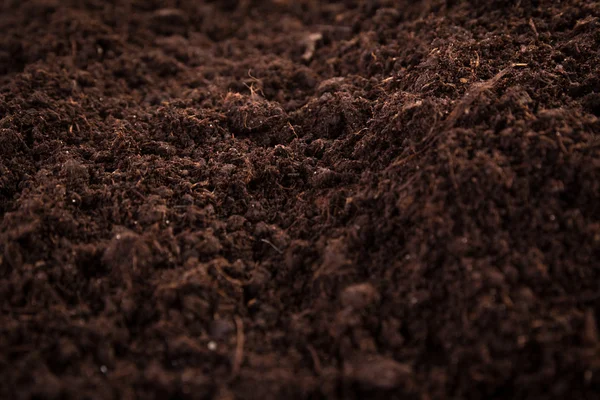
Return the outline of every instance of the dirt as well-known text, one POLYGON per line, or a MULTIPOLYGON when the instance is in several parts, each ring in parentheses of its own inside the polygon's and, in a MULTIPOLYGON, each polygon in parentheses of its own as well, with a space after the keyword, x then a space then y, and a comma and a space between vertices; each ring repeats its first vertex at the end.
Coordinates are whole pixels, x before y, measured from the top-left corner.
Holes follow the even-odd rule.
POLYGON ((0 399, 495 399, 596 399, 600 393, 600 69, 600 2, 585 0, 430 0, 426 1, 148 0, 5 0, 0 3, 0 321, 0 399))

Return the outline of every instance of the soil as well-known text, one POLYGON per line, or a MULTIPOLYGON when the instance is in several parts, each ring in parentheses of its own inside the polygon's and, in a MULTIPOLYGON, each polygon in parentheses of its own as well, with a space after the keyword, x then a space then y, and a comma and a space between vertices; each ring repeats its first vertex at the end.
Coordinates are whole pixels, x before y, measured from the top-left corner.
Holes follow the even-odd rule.
POLYGON ((585 0, 348 0, 344 1, 232 0, 208 1, 180 0, 5 0, 0 3, 0 243, 0 398, 13 399, 522 399, 596 399, 600 393, 600 55, 600 2, 585 0))

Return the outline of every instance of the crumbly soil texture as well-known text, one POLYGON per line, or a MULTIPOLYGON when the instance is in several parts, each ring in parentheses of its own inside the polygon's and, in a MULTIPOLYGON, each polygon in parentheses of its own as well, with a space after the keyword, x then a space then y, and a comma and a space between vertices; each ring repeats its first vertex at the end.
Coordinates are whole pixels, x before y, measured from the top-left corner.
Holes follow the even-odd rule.
POLYGON ((597 399, 600 392, 600 2, 587 0, 347 0, 343 1, 287 0, 2 0, 0 8, 0 398, 11 399, 597 399))

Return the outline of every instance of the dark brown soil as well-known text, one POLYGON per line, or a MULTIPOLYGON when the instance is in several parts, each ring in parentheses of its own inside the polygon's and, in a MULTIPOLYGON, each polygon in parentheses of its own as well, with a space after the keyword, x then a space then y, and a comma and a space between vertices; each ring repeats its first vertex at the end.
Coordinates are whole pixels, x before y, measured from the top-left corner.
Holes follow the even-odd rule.
POLYGON ((205 1, 183 0, 1 0, 0 13, 0 399, 495 399, 597 399, 600 387, 600 2, 587 0, 348 0, 344 1, 238 0, 205 1))

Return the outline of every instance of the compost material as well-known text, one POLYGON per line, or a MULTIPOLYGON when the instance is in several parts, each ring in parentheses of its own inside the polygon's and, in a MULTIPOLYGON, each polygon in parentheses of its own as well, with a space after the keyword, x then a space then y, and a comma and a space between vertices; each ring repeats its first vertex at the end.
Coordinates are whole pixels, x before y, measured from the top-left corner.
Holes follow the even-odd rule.
POLYGON ((350 0, 344 1, 232 0, 210 1, 180 0, 3 0, 0 6, 0 399, 564 399, 597 399, 600 387, 600 2, 585 0, 350 0))

